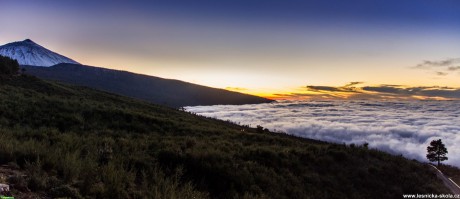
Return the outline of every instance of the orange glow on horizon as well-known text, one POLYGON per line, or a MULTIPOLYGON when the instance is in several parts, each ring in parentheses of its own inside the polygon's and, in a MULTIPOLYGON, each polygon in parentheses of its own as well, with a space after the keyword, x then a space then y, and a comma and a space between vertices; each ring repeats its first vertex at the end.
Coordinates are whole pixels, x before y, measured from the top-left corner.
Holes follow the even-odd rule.
MULTIPOLYGON (((396 93, 384 92, 368 91, 363 89, 363 87, 348 87, 326 87, 329 88, 337 88, 338 90, 334 91, 320 90, 316 90, 308 89, 307 87, 303 88, 295 88, 288 90, 262 90, 241 88, 237 88, 227 87, 226 90, 248 94, 266 98, 273 100, 373 100, 371 99, 378 100, 437 100, 441 101, 448 100, 460 100, 456 98, 441 96, 427 96, 416 94, 400 94, 396 93), (351 88, 353 90, 347 90, 351 88)), ((413 87, 401 86, 396 87, 396 88, 410 91, 413 87)), ((427 90, 433 90, 433 88, 438 88, 437 86, 432 88, 427 88, 427 90)), ((445 90, 452 90, 452 88, 448 88, 450 89, 445 90)))

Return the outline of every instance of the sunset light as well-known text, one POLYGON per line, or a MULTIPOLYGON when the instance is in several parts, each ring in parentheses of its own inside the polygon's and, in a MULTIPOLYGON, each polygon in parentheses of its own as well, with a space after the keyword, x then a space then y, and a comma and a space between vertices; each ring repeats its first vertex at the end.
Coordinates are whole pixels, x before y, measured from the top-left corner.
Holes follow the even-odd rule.
POLYGON ((48 199, 53 198, 94 199, 327 199, 460 198, 460 0, 25 0, 0 0, 0 199, 48 199))
MULTIPOLYGON (((203 7, 191 3, 177 4, 162 2, 135 1, 126 5, 119 1, 102 2, 82 1, 78 3, 53 1, 53 7, 27 1, 3 1, 0 12, 11 16, 26 9, 35 17, 17 16, 14 21, 2 18, 0 23, 9 25, 11 30, 2 34, 0 44, 29 37, 86 65, 99 66, 174 79, 220 88, 239 87, 249 89, 241 92, 266 96, 296 92, 297 88, 309 85, 322 86, 340 86, 357 81, 372 85, 390 84, 410 87, 433 86, 460 88, 459 72, 455 67, 459 66, 458 53, 460 49, 460 31, 458 5, 455 1, 434 2, 396 1, 393 7, 367 1, 360 1, 352 6, 341 2, 334 2, 335 7, 330 7, 327 1, 302 3, 291 0, 282 4, 270 0, 260 7, 255 3, 244 4, 238 1, 225 6, 203 1, 203 7), (85 10, 85 15, 81 16, 73 7, 85 10), (443 67, 438 64, 449 60, 453 60, 443 67), (331 9, 321 13, 320 9, 331 9), (93 8, 105 4, 99 9, 93 8)), ((334 97, 348 96, 335 93, 334 97)))

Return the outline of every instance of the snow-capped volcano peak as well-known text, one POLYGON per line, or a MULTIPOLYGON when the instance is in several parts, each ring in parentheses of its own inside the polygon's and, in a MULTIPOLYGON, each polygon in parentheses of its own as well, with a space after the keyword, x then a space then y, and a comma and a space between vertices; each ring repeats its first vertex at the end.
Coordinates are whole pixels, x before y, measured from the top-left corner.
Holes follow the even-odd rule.
POLYGON ((78 62, 49 50, 43 47, 29 39, 22 41, 14 42, 6 44, 0 47, 0 55, 9 57, 18 61, 20 65, 24 65, 41 66, 47 67, 55 65, 61 63, 66 63, 79 64, 78 62))

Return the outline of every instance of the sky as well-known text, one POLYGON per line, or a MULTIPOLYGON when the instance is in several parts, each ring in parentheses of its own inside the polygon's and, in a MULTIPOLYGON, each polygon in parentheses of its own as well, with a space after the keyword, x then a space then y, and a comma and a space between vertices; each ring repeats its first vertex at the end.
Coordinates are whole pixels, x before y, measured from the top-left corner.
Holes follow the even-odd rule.
POLYGON ((195 83, 278 99, 295 98, 345 98, 379 96, 388 97, 444 99, 460 98, 460 0, 384 0, 316 0, 162 0, 140 1, 102 0, 98 1, 80 0, 0 0, 0 45, 28 38, 49 49, 71 58, 83 64, 123 70, 195 83))

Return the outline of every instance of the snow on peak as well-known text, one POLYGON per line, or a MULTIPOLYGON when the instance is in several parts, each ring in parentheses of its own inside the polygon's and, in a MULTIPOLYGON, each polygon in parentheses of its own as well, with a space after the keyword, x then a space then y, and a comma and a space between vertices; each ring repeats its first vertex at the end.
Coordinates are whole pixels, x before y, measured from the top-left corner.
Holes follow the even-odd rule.
POLYGON ((6 44, 0 47, 0 55, 9 57, 13 59, 17 60, 20 65, 27 65, 49 67, 61 63, 66 63, 79 64, 78 62, 49 50, 43 47, 29 39, 25 39, 24 41, 19 41, 6 44))

